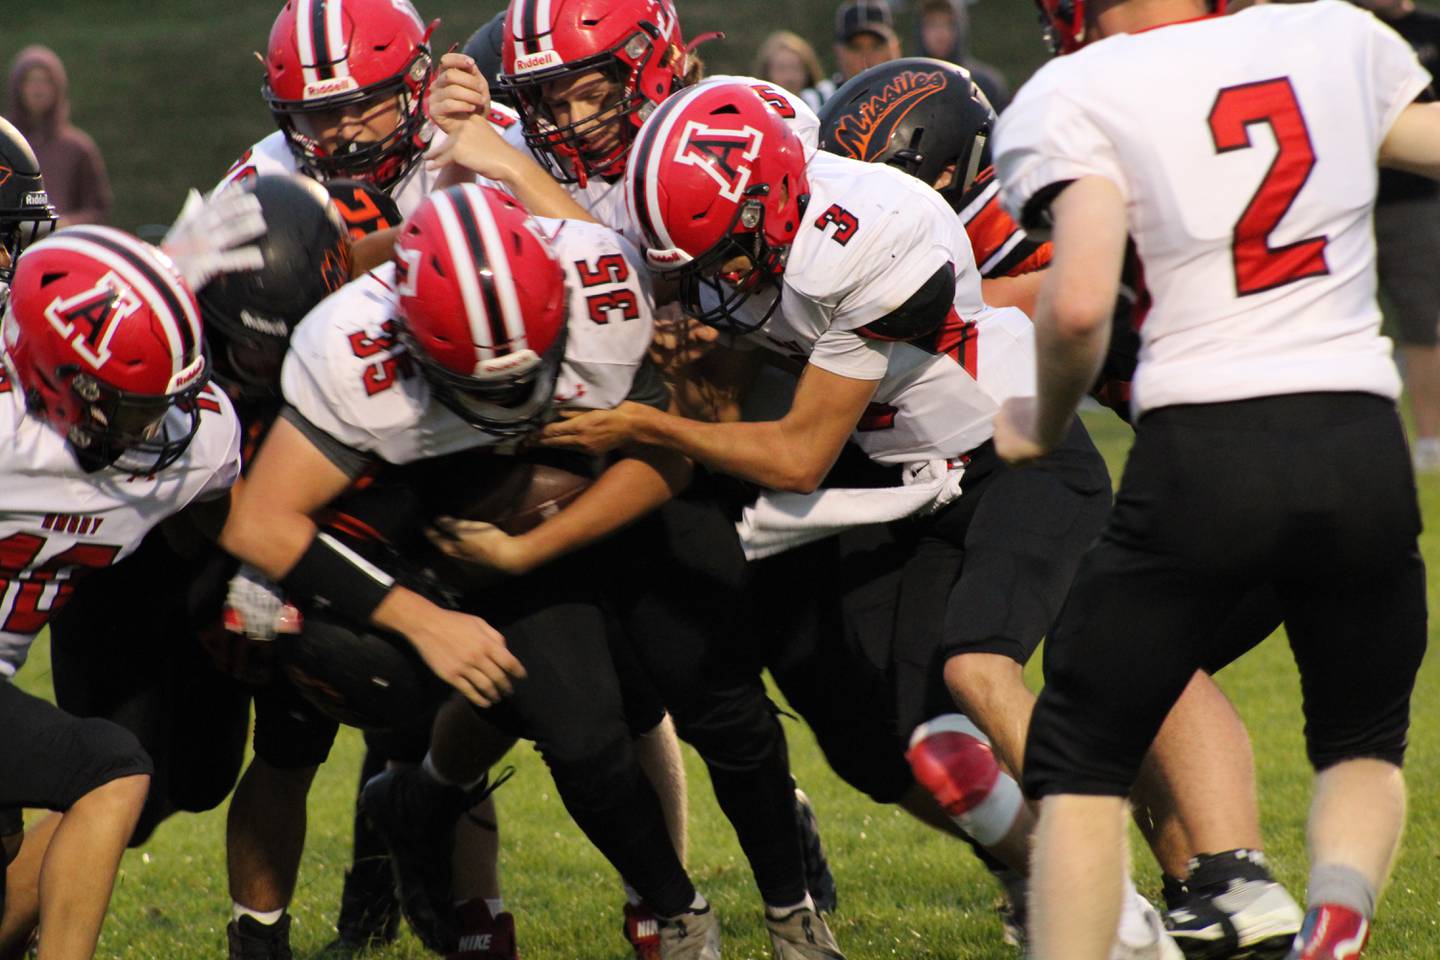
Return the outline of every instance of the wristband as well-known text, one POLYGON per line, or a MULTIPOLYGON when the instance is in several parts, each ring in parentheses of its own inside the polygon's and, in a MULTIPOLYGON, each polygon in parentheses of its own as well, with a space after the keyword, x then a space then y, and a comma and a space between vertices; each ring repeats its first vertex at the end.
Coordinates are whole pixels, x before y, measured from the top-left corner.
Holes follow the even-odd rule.
POLYGON ((320 532, 314 538, 293 568, 280 582, 288 595, 308 600, 319 606, 328 607, 361 624, 369 624, 375 610, 395 586, 396 579, 327 533, 320 532))

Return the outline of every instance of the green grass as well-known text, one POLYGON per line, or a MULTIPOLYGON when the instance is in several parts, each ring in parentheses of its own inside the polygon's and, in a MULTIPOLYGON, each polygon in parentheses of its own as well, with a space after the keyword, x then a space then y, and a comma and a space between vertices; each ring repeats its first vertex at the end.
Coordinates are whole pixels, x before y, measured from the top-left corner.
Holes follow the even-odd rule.
MULTIPOLYGON (((855 958, 979 960, 1015 956, 999 942, 992 883, 965 848, 855 794, 829 771, 805 728, 790 724, 794 773, 814 799, 839 885, 841 905, 832 922, 842 945, 855 958)), ((568 820, 535 753, 524 747, 511 754, 519 775, 497 795, 502 817, 504 883, 508 906, 517 913, 522 955, 532 960, 623 959, 628 954, 617 932, 621 895, 614 874, 568 820)), ((229 904, 224 886, 223 809, 204 815, 176 817, 164 825, 143 851, 127 854, 99 955, 111 959, 220 957, 229 904)), ((1278 874, 1297 895, 1305 884, 1303 823, 1309 795, 1309 771, 1302 751, 1297 677, 1282 639, 1274 637, 1219 678, 1247 721, 1255 742, 1264 828, 1278 874)), ((1425 663, 1416 692, 1408 771, 1412 802, 1407 840, 1368 956, 1380 960, 1415 960, 1440 956, 1436 918, 1440 900, 1440 801, 1435 797, 1440 748, 1440 672, 1433 657, 1425 663)), ((296 956, 309 957, 331 937, 342 872, 348 861, 350 808, 362 747, 354 731, 344 731, 311 796, 308 847, 293 909, 296 956)), ((768 958, 756 895, 743 857, 709 790, 705 769, 687 747, 692 823, 691 871, 699 887, 719 906, 730 958, 768 958)), ((1110 414, 1087 418, 1117 477, 1129 431, 1110 414)), ((44 692, 48 683, 48 660, 43 645, 21 675, 22 686, 44 692)), ((1136 881, 1154 893, 1159 872, 1137 844, 1136 881)), ((1440 517, 1440 480, 1426 479, 1420 488, 1427 517, 1440 517)), ((399 944, 374 956, 388 960, 427 955, 408 933, 399 944)), ((1440 560, 1440 537, 1427 531, 1422 545, 1433 568, 1440 560)))

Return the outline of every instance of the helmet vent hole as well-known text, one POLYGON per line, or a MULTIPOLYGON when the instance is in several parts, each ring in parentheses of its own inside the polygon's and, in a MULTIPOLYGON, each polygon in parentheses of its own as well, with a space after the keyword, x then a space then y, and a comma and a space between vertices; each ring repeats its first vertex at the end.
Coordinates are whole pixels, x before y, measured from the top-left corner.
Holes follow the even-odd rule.
POLYGON ((58 272, 42 273, 40 284, 43 287, 63 278, 67 274, 58 272))
POLYGON ((437 256, 431 256, 431 263, 432 267, 443 279, 447 274, 439 257, 437 256))
POLYGON ((712 111, 713 115, 728 114, 738 114, 739 112, 738 108, 732 104, 725 104, 712 111))

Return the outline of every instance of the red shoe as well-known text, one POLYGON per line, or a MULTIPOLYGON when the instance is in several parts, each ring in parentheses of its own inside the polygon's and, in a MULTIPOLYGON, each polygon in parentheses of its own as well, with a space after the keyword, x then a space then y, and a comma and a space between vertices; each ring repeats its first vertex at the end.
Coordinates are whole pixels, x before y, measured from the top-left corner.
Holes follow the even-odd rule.
POLYGON ((626 939, 631 945, 638 960, 661 960, 661 946, 658 919, 644 902, 634 905, 627 903, 623 907, 624 922, 622 930, 626 939))
POLYGON ((1333 904, 1325 904, 1308 909, 1303 926, 1286 960, 1352 960, 1359 957, 1369 939, 1369 921, 1353 909, 1333 904))
POLYGON ((519 960, 515 940, 515 928, 513 915, 507 911, 492 917, 484 898, 474 898, 458 905, 455 910, 460 932, 457 950, 447 955, 446 960, 519 960))

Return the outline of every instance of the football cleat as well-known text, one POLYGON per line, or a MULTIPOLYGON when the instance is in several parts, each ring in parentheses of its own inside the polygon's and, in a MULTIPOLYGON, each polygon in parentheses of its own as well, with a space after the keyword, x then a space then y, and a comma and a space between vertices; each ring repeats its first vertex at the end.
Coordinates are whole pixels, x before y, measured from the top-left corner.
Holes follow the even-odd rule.
POLYGON ((1164 923, 1189 960, 1278 960, 1285 955, 1301 926, 1303 912, 1287 892, 1270 874, 1262 852, 1244 849, 1192 858, 1183 899, 1168 911, 1164 923))
POLYGON ((834 913, 838 900, 835 880, 828 863, 819 831, 818 820, 812 803, 804 791, 797 787, 795 791, 795 810, 800 836, 804 869, 807 888, 818 913, 834 913))
POLYGON ((387 858, 375 857, 359 860, 346 872, 342 890, 340 910, 336 925, 337 936, 320 953, 321 960, 349 960, 372 948, 388 944, 397 938, 400 913, 392 870, 387 858))
POLYGON ((659 922, 648 906, 642 902, 637 904, 625 903, 623 910, 624 919, 622 931, 626 939, 631 945, 637 960, 661 960, 659 922))
POLYGON ((428 949, 443 954, 453 950, 458 940, 458 926, 451 895, 454 826, 468 805, 463 790, 439 783, 418 767, 399 770, 386 770, 369 780, 362 789, 358 805, 389 851, 402 912, 417 936, 428 949))
POLYGON ((276 923, 267 926, 247 914, 227 925, 228 954, 229 960, 293 960, 289 939, 290 915, 284 913, 276 923))
POLYGON ((822 915, 813 910, 802 907, 779 918, 766 916, 766 926, 770 936, 774 960, 845 960, 822 915))
POLYGON ((697 910, 689 910, 675 917, 658 919, 660 960, 722 960, 719 920, 709 904, 697 910))
POLYGON ((1305 916, 1302 929, 1296 937, 1291 950, 1286 956, 1286 960, 1356 960, 1369 940, 1369 921, 1356 911, 1340 905, 1325 904, 1310 908, 1305 916))
POLYGON ((1002 888, 1002 896, 998 899, 995 908, 1002 927, 1003 940, 1008 945, 1020 948, 1023 954, 1027 942, 1028 904, 1026 897, 1027 877, 1008 867, 1001 866, 997 869, 991 868, 992 874, 1002 888))
POLYGON ((492 917, 484 898, 474 898, 460 904, 455 908, 460 929, 457 949, 448 955, 446 960, 519 960, 515 940, 515 927, 513 915, 506 911, 492 917))

